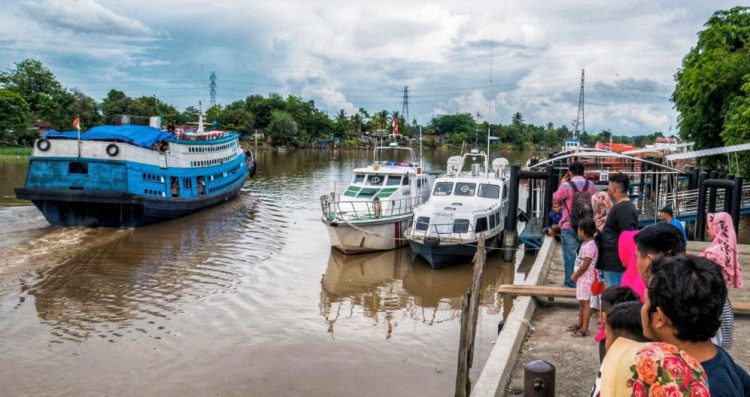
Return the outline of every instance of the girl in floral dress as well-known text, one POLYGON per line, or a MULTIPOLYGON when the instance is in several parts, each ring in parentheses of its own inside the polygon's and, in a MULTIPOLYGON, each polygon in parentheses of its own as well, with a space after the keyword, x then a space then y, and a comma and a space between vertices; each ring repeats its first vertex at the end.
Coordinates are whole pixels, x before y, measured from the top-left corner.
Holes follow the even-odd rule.
POLYGON ((595 276, 594 277, 595 268, 598 257, 598 249, 595 241, 595 237, 597 230, 594 220, 590 218, 585 218, 579 222, 578 229, 578 236, 583 242, 581 245, 575 262, 574 273, 571 278, 576 284, 576 297, 579 302, 579 318, 578 322, 567 329, 577 337, 584 337, 588 335, 589 325, 591 316, 590 299, 592 294, 591 289, 595 276))

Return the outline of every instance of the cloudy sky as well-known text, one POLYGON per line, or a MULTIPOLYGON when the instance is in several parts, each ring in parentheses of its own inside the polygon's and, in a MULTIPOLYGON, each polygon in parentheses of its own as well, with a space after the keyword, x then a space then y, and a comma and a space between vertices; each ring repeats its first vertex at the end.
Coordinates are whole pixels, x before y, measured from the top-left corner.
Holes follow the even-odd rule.
POLYGON ((155 95, 182 108, 208 99, 208 76, 214 70, 218 75, 217 102, 226 104, 252 94, 292 94, 315 100, 318 107, 332 114, 343 108, 349 113, 357 109, 401 111, 404 85, 409 87, 409 118, 427 121, 434 114, 461 112, 479 113, 493 122, 509 122, 513 112, 520 111, 528 122, 570 125, 577 112, 581 68, 586 69, 585 118, 587 131, 610 129, 617 134, 637 134, 676 129, 676 116, 669 98, 674 88, 673 76, 708 17, 718 9, 727 9, 736 4, 724 1, 672 0, 617 1, 569 0, 408 1, 224 0, 201 1, 185 0, 0 0, 0 68, 7 69, 28 56, 42 60, 66 87, 75 87, 100 100, 113 87, 133 96, 155 95))

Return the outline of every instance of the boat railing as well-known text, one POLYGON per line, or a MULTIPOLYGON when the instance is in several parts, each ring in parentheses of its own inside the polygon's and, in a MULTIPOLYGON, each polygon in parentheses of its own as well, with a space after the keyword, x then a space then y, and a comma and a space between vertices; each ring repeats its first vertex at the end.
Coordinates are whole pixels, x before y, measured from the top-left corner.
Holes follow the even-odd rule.
POLYGON ((412 214, 415 207, 425 202, 429 195, 429 189, 419 189, 414 196, 396 199, 382 198, 375 198, 371 200, 341 200, 341 194, 322 195, 320 199, 322 212, 325 219, 329 221, 336 221, 355 222, 381 220, 408 215, 412 214))
POLYGON ((406 231, 406 238, 421 239, 438 238, 440 242, 447 243, 472 243, 477 240, 477 236, 491 231, 498 227, 477 232, 471 223, 459 226, 454 223, 438 223, 436 224, 430 223, 425 230, 419 230, 415 227, 419 220, 415 220, 413 226, 406 231))

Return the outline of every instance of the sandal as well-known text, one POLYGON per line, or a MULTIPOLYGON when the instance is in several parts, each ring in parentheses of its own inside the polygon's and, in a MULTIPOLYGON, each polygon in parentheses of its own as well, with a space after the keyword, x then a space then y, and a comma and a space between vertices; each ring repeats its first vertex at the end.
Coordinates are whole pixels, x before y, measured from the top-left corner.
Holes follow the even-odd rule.
POLYGON ((588 331, 587 331, 580 329, 571 334, 571 336, 576 337, 587 337, 588 335, 588 331))
POLYGON ((571 332, 575 332, 579 330, 580 330, 580 326, 578 324, 574 324, 566 328, 566 331, 571 332))

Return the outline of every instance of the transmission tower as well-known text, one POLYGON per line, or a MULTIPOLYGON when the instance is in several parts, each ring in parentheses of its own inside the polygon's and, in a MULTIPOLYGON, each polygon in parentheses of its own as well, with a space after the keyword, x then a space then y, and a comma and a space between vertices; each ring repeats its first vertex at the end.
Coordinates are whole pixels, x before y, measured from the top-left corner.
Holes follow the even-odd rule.
POLYGON ((579 99, 578 110, 574 125, 574 138, 577 139, 579 131, 580 131, 585 133, 585 127, 584 96, 584 83, 585 69, 582 69, 579 99), (579 125, 581 128, 579 130, 579 125))
POLYGON ((214 72, 211 72, 210 77, 210 82, 209 86, 210 92, 210 105, 211 107, 215 105, 216 105, 216 86, 217 78, 215 70, 214 72))
POLYGON ((408 125, 409 121, 409 113, 408 92, 408 86, 404 86, 403 96, 402 109, 401 113, 404 118, 405 121, 408 125))

